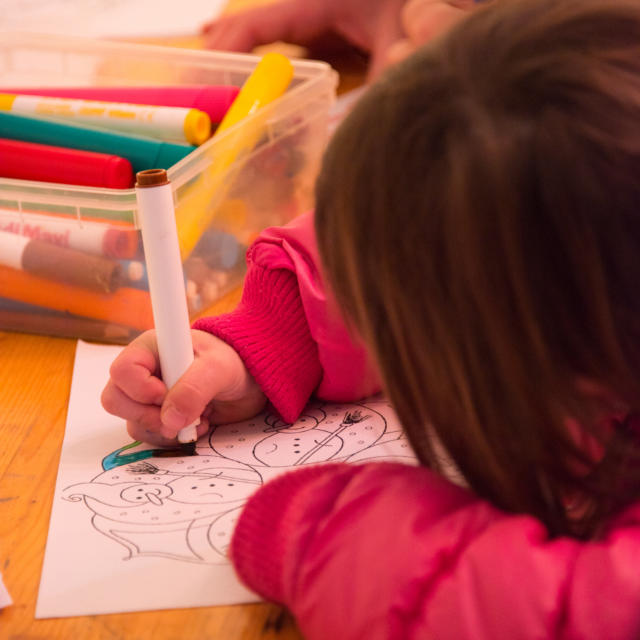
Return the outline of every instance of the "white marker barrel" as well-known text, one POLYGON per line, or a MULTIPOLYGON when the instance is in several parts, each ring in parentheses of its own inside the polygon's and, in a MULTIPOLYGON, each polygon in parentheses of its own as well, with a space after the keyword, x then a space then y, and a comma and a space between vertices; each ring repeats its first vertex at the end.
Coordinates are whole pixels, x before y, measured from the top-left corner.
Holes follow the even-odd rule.
POLYGON ((0 94, 0 108, 22 115, 72 119, 78 123, 153 137, 164 141, 200 145, 211 136, 211 119, 205 112, 191 108, 144 105, 28 95, 0 94))
MULTIPOLYGON (((168 388, 172 387, 193 362, 194 357, 182 265, 177 234, 172 189, 164 169, 154 169, 138 172, 136 186, 138 209, 138 221, 141 229, 153 315, 156 332, 162 378, 168 388)), ((179 431, 178 438, 180 442, 195 442, 197 421, 179 431)))
POLYGON ((107 224, 84 221, 80 223, 75 219, 64 219, 48 215, 24 213, 0 208, 0 231, 21 235, 33 239, 40 240, 63 247, 100 255, 117 258, 131 258, 136 254, 138 247, 138 233, 132 228, 118 228, 107 224))

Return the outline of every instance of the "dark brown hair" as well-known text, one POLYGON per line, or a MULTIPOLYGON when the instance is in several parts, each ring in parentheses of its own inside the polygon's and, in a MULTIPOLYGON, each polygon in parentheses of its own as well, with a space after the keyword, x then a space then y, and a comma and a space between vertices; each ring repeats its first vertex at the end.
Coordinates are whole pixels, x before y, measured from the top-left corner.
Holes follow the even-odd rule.
POLYGON ((378 363, 386 388, 421 462, 436 466, 432 442, 436 434, 475 491, 505 509, 537 515, 554 534, 593 536, 608 518, 640 495, 640 462, 636 434, 620 421, 609 431, 602 428, 602 413, 640 410, 640 2, 633 0, 496 0, 473 14, 440 41, 422 49, 389 72, 367 92, 331 140, 317 185, 316 229, 326 274, 348 319, 366 341, 378 363))

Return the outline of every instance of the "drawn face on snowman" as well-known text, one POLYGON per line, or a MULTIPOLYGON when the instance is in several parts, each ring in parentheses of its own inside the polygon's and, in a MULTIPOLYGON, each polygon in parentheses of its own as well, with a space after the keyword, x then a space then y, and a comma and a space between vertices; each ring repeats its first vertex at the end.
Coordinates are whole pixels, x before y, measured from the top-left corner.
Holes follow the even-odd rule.
POLYGON ((217 459, 211 456, 205 457, 195 456, 179 460, 159 459, 152 462, 135 462, 106 471, 95 477, 93 481, 68 487, 63 494, 63 498, 73 501, 84 500, 88 507, 97 514, 116 522, 143 524, 160 524, 188 522, 220 513, 243 504, 247 498, 261 483, 261 478, 257 473, 241 464, 229 465, 227 461, 219 461, 223 466, 216 466, 217 459))
POLYGON ((64 490, 62 498, 76 502, 83 501, 94 513, 92 524, 96 530, 123 545, 128 551, 128 557, 158 556, 196 563, 227 563, 226 552, 240 507, 262 482, 260 475, 247 466, 212 455, 209 448, 209 455, 200 455, 181 458, 153 458, 153 462, 137 461, 111 468, 95 477, 92 482, 73 485, 64 490))

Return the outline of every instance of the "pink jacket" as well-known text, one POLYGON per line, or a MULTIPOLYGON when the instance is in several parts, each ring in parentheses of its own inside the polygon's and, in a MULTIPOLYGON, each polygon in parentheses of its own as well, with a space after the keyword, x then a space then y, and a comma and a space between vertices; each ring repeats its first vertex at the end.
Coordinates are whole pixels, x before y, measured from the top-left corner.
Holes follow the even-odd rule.
POLYGON ((313 228, 313 215, 309 212, 297 218, 287 226, 266 229, 249 250, 247 256, 249 267, 240 304, 234 312, 214 318, 203 318, 194 323, 194 328, 208 331, 222 338, 235 348, 274 406, 285 420, 294 421, 307 403, 312 393, 324 400, 337 402, 358 399, 371 395, 380 389, 379 379, 366 354, 364 347, 351 336, 339 314, 336 304, 325 288, 318 267, 320 263, 313 228))
MULTIPOLYGON (((640 502, 616 518, 599 540, 587 543, 567 538, 549 539, 543 526, 534 517, 505 514, 469 491, 454 485, 425 468, 382 463, 361 465, 327 464, 304 468, 275 479, 256 492, 243 511, 234 534, 231 555, 240 579, 263 597, 290 608, 307 640, 410 640, 416 638, 492 640, 542 639, 605 640, 640 638, 640 502)), ((249 268, 241 306, 230 315, 198 321, 197 326, 219 335, 236 347, 278 411, 293 422, 313 391, 325 400, 354 400, 377 390, 376 376, 361 347, 353 343, 326 294, 318 271, 311 216, 304 216, 285 229, 268 229, 248 252, 249 268)))

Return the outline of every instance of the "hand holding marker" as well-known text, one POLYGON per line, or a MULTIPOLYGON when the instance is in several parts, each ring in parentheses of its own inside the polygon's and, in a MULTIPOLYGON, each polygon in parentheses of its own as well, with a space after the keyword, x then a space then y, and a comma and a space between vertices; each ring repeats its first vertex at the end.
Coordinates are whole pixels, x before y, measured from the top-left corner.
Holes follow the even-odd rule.
MULTIPOLYGON (((194 359, 182 266, 177 234, 172 190, 165 169, 153 169, 137 172, 136 187, 139 219, 149 282, 149 286, 162 378, 169 390, 188 368, 194 359)), ((200 420, 183 428, 178 435, 178 440, 183 443, 194 442, 197 438, 196 427, 200 420)))

